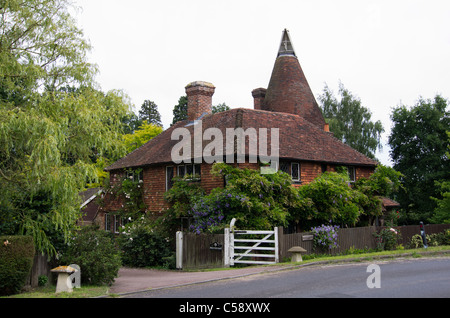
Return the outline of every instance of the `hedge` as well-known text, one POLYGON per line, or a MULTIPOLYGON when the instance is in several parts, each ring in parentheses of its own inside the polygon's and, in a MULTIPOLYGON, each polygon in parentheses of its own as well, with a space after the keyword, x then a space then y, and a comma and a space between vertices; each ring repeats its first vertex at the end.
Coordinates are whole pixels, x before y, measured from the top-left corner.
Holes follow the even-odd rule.
POLYGON ((0 236, 0 295, 10 295, 19 293, 24 286, 32 268, 35 252, 35 248, 32 236, 0 236))

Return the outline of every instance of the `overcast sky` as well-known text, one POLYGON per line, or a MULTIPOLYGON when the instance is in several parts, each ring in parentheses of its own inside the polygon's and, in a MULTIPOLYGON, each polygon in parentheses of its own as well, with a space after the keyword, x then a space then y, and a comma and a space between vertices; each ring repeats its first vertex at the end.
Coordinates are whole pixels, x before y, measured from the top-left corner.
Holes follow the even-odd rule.
POLYGON ((213 83, 216 87, 213 104, 225 103, 232 108, 240 107, 253 108, 252 90, 261 87, 267 88, 284 27, 288 29, 298 58, 316 99, 321 94, 326 83, 337 94, 339 81, 361 100, 363 105, 371 110, 373 121, 381 120, 386 131, 383 135, 384 150, 376 155, 385 164, 389 164, 389 149, 386 144, 391 128, 390 115, 392 108, 400 104, 413 106, 421 95, 426 100, 440 94, 445 98, 450 98, 450 0, 425 0, 353 1, 331 0, 279 0, 275 1, 257 0, 174 0, 170 1, 136 0, 74 0, 82 9, 76 16, 78 24, 93 47, 89 60, 98 65, 100 72, 97 80, 103 90, 120 89, 129 95, 136 113, 146 98, 157 103, 165 129, 172 122, 172 111, 180 96, 185 95, 185 86, 190 82, 199 80, 213 83))

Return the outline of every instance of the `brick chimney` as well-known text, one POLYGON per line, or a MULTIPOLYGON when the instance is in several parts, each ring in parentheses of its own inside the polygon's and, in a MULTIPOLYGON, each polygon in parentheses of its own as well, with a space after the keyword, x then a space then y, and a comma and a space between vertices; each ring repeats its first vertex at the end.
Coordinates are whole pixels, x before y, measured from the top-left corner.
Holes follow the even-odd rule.
POLYGON ((186 92, 188 101, 187 112, 189 122, 190 121, 196 120, 200 117, 205 113, 210 114, 212 113, 212 95, 214 94, 215 88, 212 84, 207 82, 201 81, 196 81, 189 84, 185 87, 186 92))
POLYGON ((252 91, 252 95, 254 99, 254 109, 260 110, 261 109, 262 109, 263 104, 266 93, 267 90, 264 88, 257 88, 252 91))

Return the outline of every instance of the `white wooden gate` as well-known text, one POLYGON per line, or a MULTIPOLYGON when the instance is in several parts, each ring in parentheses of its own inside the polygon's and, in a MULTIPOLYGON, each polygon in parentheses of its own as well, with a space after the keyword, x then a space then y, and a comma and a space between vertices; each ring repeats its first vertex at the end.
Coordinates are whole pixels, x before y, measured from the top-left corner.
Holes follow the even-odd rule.
POLYGON ((230 228, 225 229, 224 260, 225 266, 233 266, 237 263, 254 264, 274 264, 279 262, 278 228, 276 228, 272 231, 242 230, 234 230, 235 219, 233 219, 230 224, 230 228), (252 235, 253 238, 235 238, 237 237, 241 237, 244 235, 252 235), (268 253, 260 253, 265 250, 268 253), (264 236, 261 238, 256 238, 254 237, 264 236))

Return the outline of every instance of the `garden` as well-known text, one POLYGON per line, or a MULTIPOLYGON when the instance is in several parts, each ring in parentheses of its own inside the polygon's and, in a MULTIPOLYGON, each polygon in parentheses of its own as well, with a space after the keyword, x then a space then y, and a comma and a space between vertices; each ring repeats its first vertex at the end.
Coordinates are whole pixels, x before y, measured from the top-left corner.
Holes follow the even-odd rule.
MULTIPOLYGON (((412 236, 411 240, 405 243, 396 224, 398 217, 397 210, 386 217, 387 226, 375 233, 376 248, 357 249, 352 247, 337 253, 339 229, 368 225, 381 215, 379 196, 392 194, 399 186, 399 174, 390 168, 380 166, 370 178, 361 180, 351 185, 346 174, 338 171, 324 173, 311 183, 298 188, 293 188, 288 175, 280 172, 270 175, 262 175, 256 171, 247 169, 237 169, 224 164, 214 164, 212 172, 226 180, 226 185, 205 194, 198 184, 187 179, 177 179, 171 190, 166 193, 166 199, 172 206, 160 217, 152 220, 140 212, 142 206, 139 202, 139 183, 127 178, 120 193, 130 200, 121 213, 129 220, 122 228, 120 235, 116 236, 92 226, 83 227, 64 243, 55 244, 57 251, 55 265, 76 264, 82 268, 81 282, 83 287, 88 289, 97 288, 102 293, 113 283, 121 266, 148 268, 175 269, 174 241, 174 232, 181 217, 189 217, 192 221, 189 230, 194 233, 221 233, 232 217, 239 220, 239 227, 249 229, 264 229, 291 224, 300 224, 303 231, 312 231, 314 239, 314 252, 304 256, 304 260, 328 257, 341 257, 373 253, 415 250, 423 248, 422 237, 418 235, 412 236)), ((21 294, 30 270, 36 247, 29 236, 2 236, 0 240, 0 295, 21 294)), ((429 249, 450 245, 450 229, 440 233, 428 234, 427 239, 429 249)), ((45 277, 39 277, 40 290, 48 289, 51 282, 45 277)), ((84 290, 81 295, 90 294, 84 290)))

